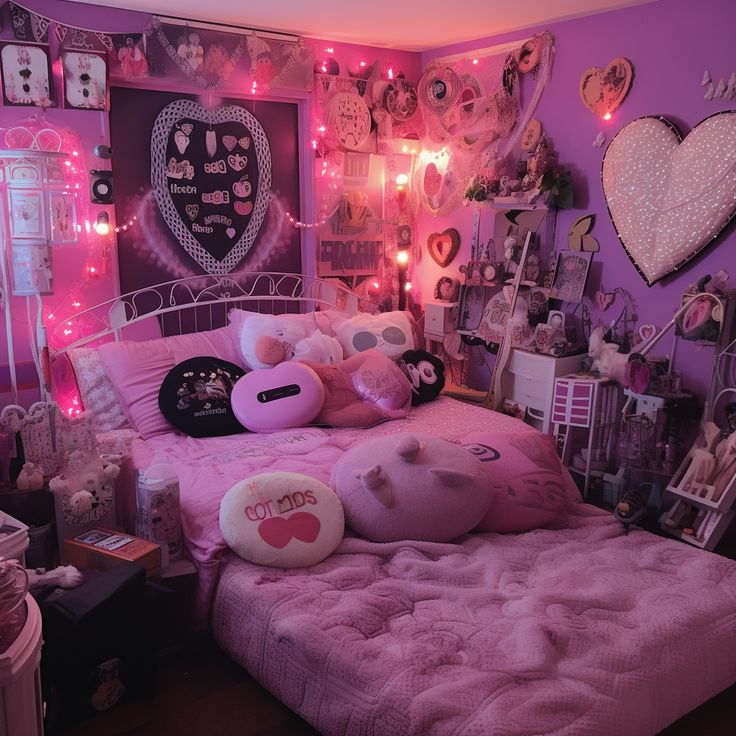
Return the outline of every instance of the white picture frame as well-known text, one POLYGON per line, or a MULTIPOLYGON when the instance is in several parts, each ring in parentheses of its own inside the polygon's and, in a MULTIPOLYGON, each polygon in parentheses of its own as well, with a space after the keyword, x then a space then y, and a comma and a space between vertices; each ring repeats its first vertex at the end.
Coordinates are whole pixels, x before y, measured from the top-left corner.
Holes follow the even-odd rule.
POLYGON ((40 44, 8 42, 0 43, 0 64, 2 68, 2 82, 3 104, 15 106, 33 106, 47 108, 54 106, 54 89, 49 54, 49 46, 40 44))
POLYGON ((10 210, 10 230, 11 238, 15 240, 47 240, 46 217, 46 210, 43 190, 34 189, 17 189, 13 188, 8 191, 10 210))
POLYGON ((61 54, 64 85, 64 107, 75 109, 98 110, 104 111, 108 109, 108 68, 106 54, 87 51, 66 51, 61 54))
POLYGON ((47 295, 53 294, 53 275, 51 247, 45 242, 39 243, 13 242, 11 246, 11 266, 12 292, 14 296, 47 295))

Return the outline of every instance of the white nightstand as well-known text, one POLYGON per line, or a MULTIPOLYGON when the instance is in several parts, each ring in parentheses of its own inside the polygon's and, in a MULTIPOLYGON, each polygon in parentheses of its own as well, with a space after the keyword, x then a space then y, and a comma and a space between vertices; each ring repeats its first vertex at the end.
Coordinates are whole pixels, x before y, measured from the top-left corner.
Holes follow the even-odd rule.
POLYGON ((527 408, 527 422, 536 427, 546 434, 550 432, 555 378, 577 372, 582 368, 583 355, 578 355, 559 358, 549 355, 528 352, 514 347, 501 379, 501 390, 503 398, 513 401, 527 408))

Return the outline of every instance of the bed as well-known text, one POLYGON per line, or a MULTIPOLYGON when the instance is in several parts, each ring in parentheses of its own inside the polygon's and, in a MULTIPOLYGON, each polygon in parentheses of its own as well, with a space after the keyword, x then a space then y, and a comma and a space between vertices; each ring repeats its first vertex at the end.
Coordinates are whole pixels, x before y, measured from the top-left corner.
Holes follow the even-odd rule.
MULTIPOLYGON (((607 513, 576 502, 550 527, 521 534, 468 534, 447 545, 424 542, 373 543, 349 534, 333 554, 315 567, 288 570, 251 565, 228 551, 218 528, 219 501, 233 483, 265 469, 304 472, 327 483, 332 465, 357 441, 388 433, 422 431, 456 442, 469 435, 536 432, 515 419, 445 397, 413 410, 408 417, 367 429, 300 428, 267 434, 198 439, 167 432, 145 441, 127 429, 101 435, 107 447, 129 448, 128 477, 160 452, 173 462, 179 472, 185 541, 199 572, 199 604, 221 648, 277 697, 327 736, 586 734, 652 735, 736 681, 736 562, 634 529, 627 537, 607 513)), ((133 325, 130 307, 111 306, 119 321, 98 331, 123 330, 123 313, 133 325)), ((311 287, 295 297, 296 302, 314 301, 316 290, 311 287)), ((154 305, 148 317, 170 308, 154 305)))

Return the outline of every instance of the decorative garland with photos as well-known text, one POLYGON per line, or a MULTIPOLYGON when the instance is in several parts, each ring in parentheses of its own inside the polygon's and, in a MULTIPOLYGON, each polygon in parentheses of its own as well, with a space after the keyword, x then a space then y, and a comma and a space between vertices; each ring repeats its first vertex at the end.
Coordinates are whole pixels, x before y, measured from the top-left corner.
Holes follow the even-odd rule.
POLYGON ((246 36, 238 36, 238 42, 231 54, 224 58, 227 53, 221 45, 210 45, 205 53, 199 42, 199 36, 195 33, 189 33, 184 39, 189 43, 181 43, 175 49, 166 34, 165 27, 157 16, 153 16, 152 25, 156 38, 164 51, 181 72, 194 82, 207 89, 216 89, 226 82, 232 73, 246 48, 246 36), (213 59, 215 55, 219 56, 219 70, 214 62, 209 63, 207 59, 213 59), (203 68, 213 79, 207 79, 207 75, 202 73, 203 68), (181 53, 183 46, 186 53, 181 53))

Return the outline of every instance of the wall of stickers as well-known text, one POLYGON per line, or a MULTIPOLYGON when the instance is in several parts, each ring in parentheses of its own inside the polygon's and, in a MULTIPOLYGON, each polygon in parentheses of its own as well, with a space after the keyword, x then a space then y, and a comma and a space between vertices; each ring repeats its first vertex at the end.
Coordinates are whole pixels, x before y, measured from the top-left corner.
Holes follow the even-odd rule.
MULTIPOLYGON (((723 20, 734 12, 729 0, 716 0, 699 6, 696 13, 688 0, 661 1, 438 49, 422 54, 424 70, 440 57, 458 54, 470 63, 480 49, 501 44, 515 45, 537 33, 550 32, 555 42, 549 79, 534 114, 554 147, 560 165, 570 170, 575 207, 558 211, 555 243, 557 252, 568 250, 570 235, 582 251, 594 250, 583 301, 574 308, 576 317, 612 325, 619 338, 626 332, 636 344, 652 325, 663 326, 669 319, 687 286, 707 273, 730 270, 730 287, 736 280, 736 236, 731 205, 719 199, 717 181, 726 185, 736 174, 731 114, 717 115, 736 109, 736 82, 730 83, 734 65, 728 50, 731 32, 723 20), (623 217, 624 196, 648 209, 648 216, 637 220, 640 232, 628 232, 623 217), (678 163, 680 177, 665 186, 656 176, 663 161, 672 155, 678 163), (690 216, 699 233, 693 248, 681 246, 678 222, 685 223, 690 216), (620 133, 641 147, 637 158, 628 145, 626 159, 619 159, 620 133), (607 181, 612 168, 627 172, 625 180, 607 181), (717 192, 706 201, 696 196, 699 191, 717 192), (652 136, 663 139, 655 152, 652 136), (683 201, 690 201, 687 212, 682 211, 683 201), (600 182, 603 169, 606 191, 600 182), (620 189, 627 179, 630 188, 620 189), (604 153, 610 169, 604 167, 604 153)), ((443 276, 458 278, 460 265, 468 260, 473 208, 459 204, 451 211, 432 216, 425 209, 418 218, 417 240, 426 245, 428 237, 453 226, 461 235, 460 254, 443 270, 430 258, 422 259, 418 276, 426 292, 443 276)), ((703 396, 708 378, 698 346, 687 342, 678 352, 678 367, 688 375, 688 386, 703 396)), ((537 79, 521 77, 522 100, 530 101, 537 79)))

